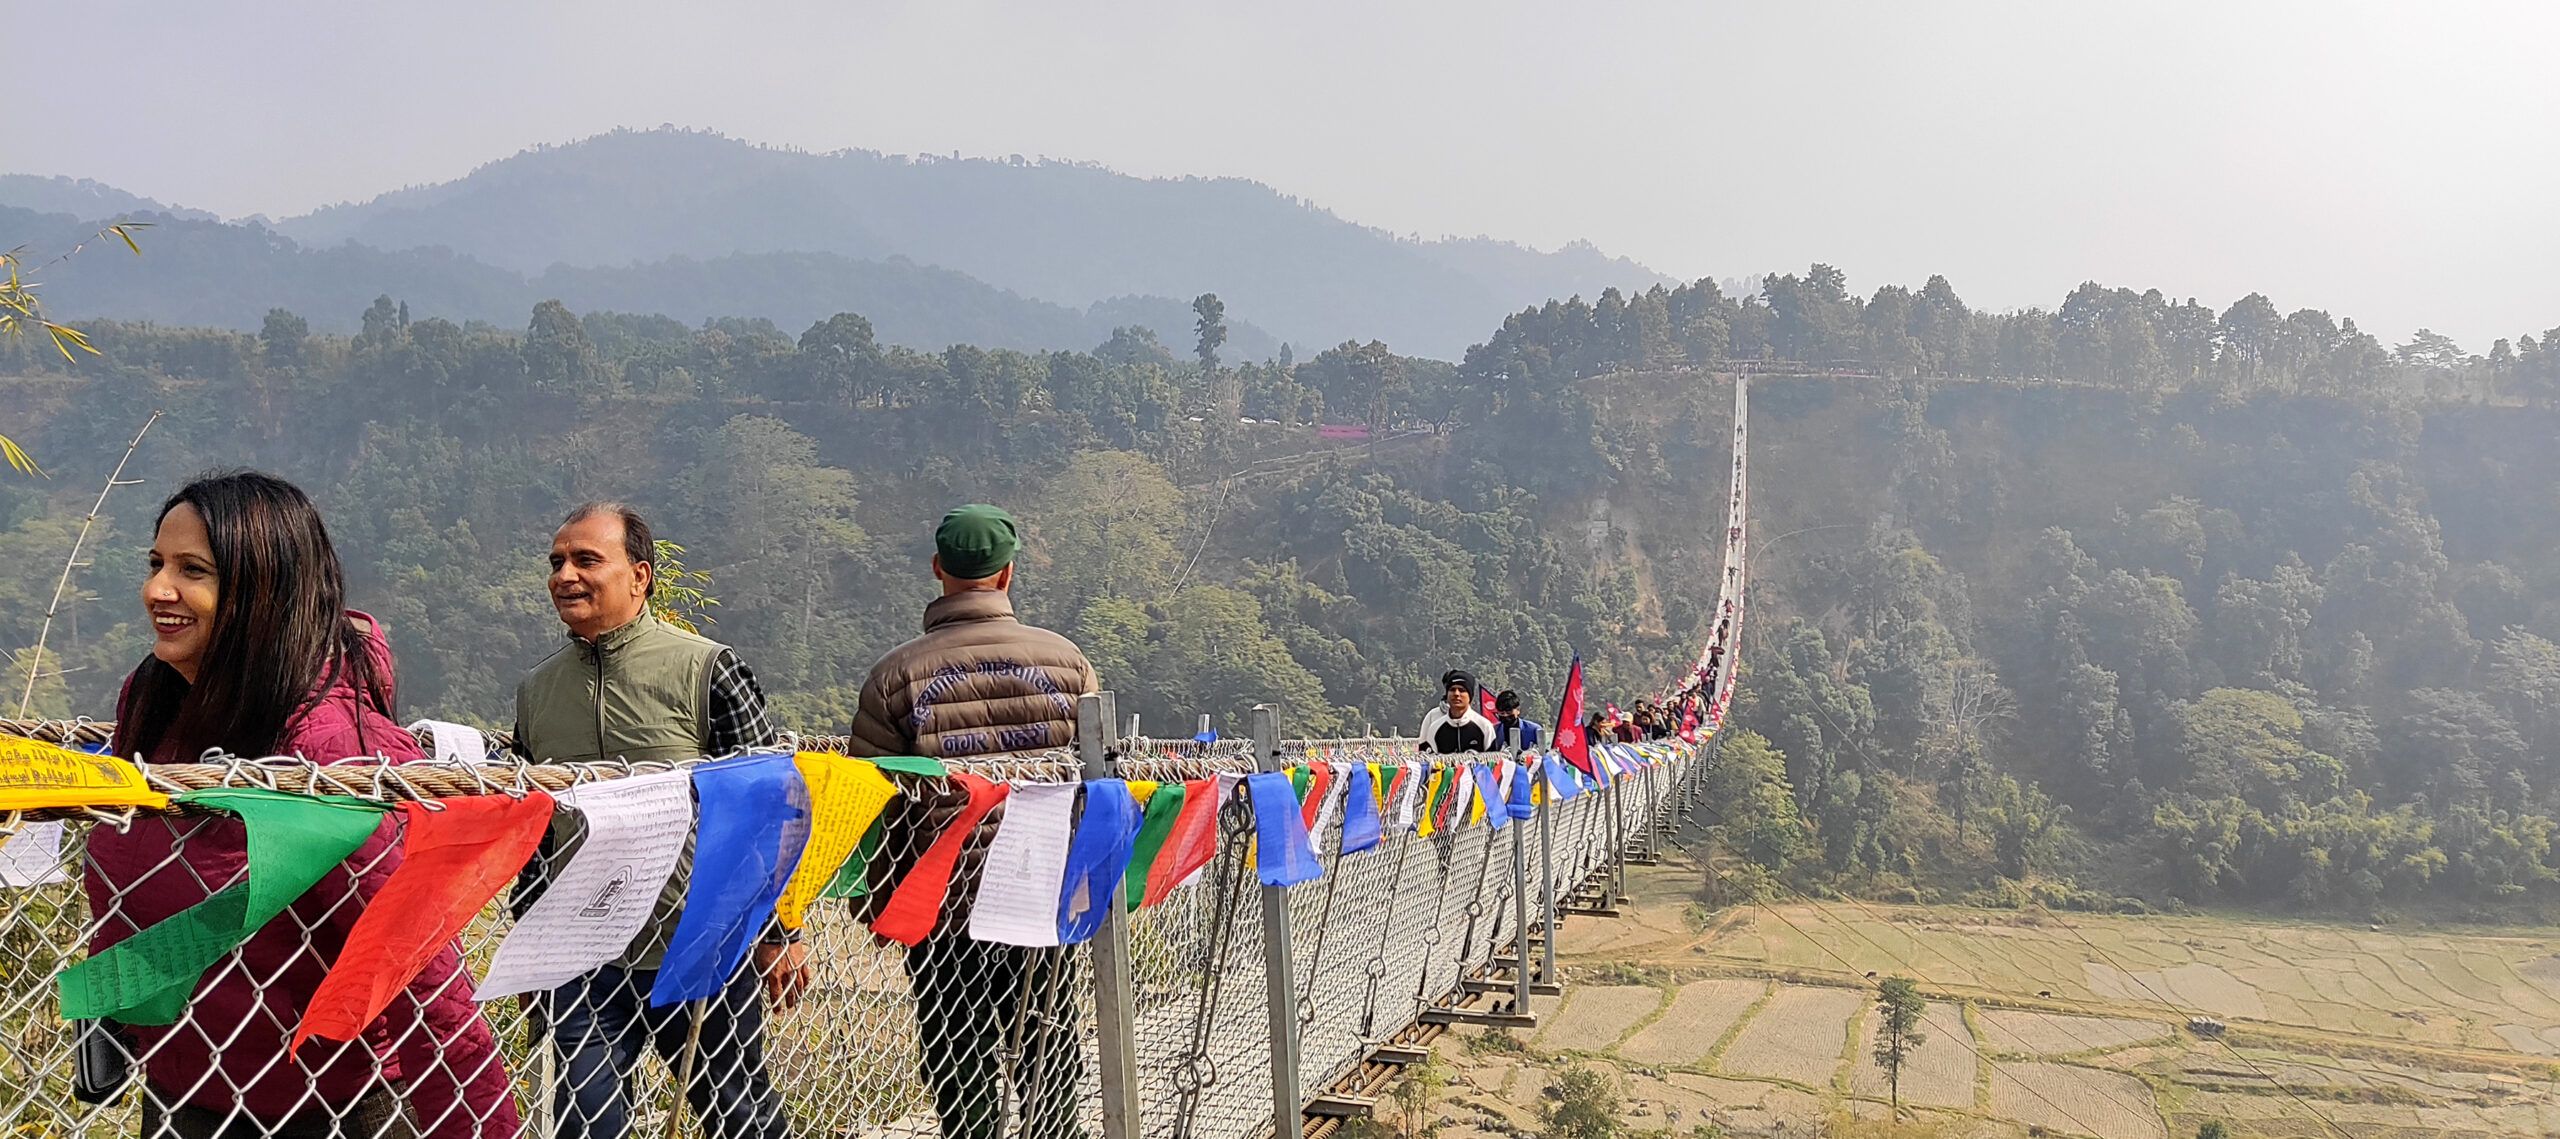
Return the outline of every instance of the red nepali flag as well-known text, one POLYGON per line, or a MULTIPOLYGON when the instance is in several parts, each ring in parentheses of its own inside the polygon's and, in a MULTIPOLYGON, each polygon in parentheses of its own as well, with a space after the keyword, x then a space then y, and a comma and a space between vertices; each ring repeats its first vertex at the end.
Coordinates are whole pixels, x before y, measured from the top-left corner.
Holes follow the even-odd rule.
POLYGON ((1489 687, 1480 687, 1479 694, 1481 710, 1487 719, 1493 719, 1497 716, 1495 695, 1489 687))
POLYGON ((1583 691, 1582 663, 1577 653, 1573 659, 1568 682, 1557 717, 1553 738, 1556 751, 1587 775, 1594 773, 1589 741, 1584 732, 1585 717, 1583 691))

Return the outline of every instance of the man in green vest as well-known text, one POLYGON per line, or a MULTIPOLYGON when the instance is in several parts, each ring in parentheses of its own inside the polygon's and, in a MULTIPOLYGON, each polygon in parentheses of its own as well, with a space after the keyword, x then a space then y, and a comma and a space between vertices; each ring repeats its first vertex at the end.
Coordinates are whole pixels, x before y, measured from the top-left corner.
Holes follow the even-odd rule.
MULTIPOLYGON (((648 523, 627 505, 605 502, 581 505, 559 527, 550 554, 549 595, 569 634, 568 643, 534 667, 518 688, 514 749, 533 762, 680 761, 773 745, 779 740, 754 677, 730 648, 669 624, 653 613, 654 543, 648 523)), ((807 948, 776 927, 757 946, 751 962, 718 997, 703 1003, 699 1035, 694 1034, 694 1002, 652 1009, 647 1000, 687 888, 691 841, 657 902, 647 925, 618 959, 542 996, 560 1065, 555 1110, 559 1139, 624 1139, 629 1131, 632 1080, 644 1047, 653 1048, 676 1069, 688 1044, 695 1049, 687 1098, 711 1139, 788 1139, 787 1118, 764 1069, 762 994, 779 1012, 792 1007, 808 980, 807 948)), ((585 837, 573 813, 562 813, 530 867, 515 904, 530 907, 553 865, 566 864, 585 837)))

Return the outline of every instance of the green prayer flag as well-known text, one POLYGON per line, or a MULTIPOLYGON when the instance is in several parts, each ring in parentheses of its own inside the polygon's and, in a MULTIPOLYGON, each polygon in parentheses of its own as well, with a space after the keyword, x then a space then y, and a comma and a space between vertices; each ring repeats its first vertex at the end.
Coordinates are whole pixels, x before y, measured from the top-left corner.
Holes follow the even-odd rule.
POLYGON ((885 814, 883 818, 876 818, 859 843, 855 851, 842 863, 832 881, 820 894, 825 898, 851 898, 865 896, 869 891, 866 872, 868 863, 877 856, 885 837, 885 814))
POLYGON ((925 757, 903 756, 888 757, 875 757, 868 760, 885 771, 921 776, 946 777, 950 772, 940 761, 925 757))
POLYGON ((183 793, 174 801, 238 815, 246 826, 247 878, 63 971, 56 979, 64 1018, 74 1020, 113 1018, 136 1026, 176 1024, 203 973, 271 920, 364 844, 378 828, 385 807, 349 797, 287 794, 255 788, 216 788, 183 793))
MULTIPOLYGON (((868 894, 867 865, 876 857, 884 841, 885 811, 867 831, 855 850, 839 867, 833 879, 820 893, 822 898, 852 898, 868 894)), ((867 760, 886 772, 926 777, 947 777, 949 773, 945 765, 936 759, 912 756, 872 757, 867 760)))
POLYGON ((1146 802, 1140 829, 1134 843, 1133 854, 1124 874, 1125 903, 1128 910, 1135 911, 1140 907, 1146 895, 1152 869, 1182 812, 1186 796, 1184 783, 1168 780, 1161 783, 1146 802))

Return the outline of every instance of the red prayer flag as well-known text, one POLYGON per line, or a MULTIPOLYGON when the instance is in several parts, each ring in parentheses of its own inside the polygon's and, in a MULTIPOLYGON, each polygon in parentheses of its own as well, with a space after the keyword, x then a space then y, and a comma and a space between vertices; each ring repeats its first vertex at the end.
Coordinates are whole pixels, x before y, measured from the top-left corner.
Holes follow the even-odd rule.
POLYGON ((537 790, 522 797, 491 795, 397 804, 406 824, 402 863, 358 917, 332 967, 310 997, 289 1051, 315 1036, 351 1043, 498 892, 512 880, 534 851, 554 813, 554 800, 537 790))
POLYGON ((978 824, 1009 792, 1009 785, 993 782, 969 773, 955 772, 949 776, 968 793, 967 804, 904 877, 872 924, 874 933, 913 948, 931 935, 938 923, 960 853, 978 824))
POLYGON ((1219 806, 1218 780, 1214 777, 1185 782, 1183 807, 1149 871, 1143 905, 1151 906, 1160 903, 1176 886, 1212 859, 1216 852, 1216 820, 1219 806))
POLYGON ((1573 659, 1569 678, 1557 718, 1554 737, 1556 751, 1587 775, 1594 773, 1589 742, 1584 731, 1585 716, 1583 692, 1582 665, 1578 653, 1573 659))
POLYGON ((1311 776, 1307 792, 1301 803, 1301 814, 1304 825, 1312 830, 1315 824, 1333 777, 1330 764, 1318 762, 1310 764, 1311 776))

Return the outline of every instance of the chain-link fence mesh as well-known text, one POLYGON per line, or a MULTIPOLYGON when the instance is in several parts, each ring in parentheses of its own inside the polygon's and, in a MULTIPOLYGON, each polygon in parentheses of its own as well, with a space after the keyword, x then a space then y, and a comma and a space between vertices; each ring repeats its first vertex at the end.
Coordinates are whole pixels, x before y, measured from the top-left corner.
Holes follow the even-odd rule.
MULTIPOLYGON (((287 1053, 306 1001, 401 855, 396 812, 356 853, 211 967, 165 1025, 64 1021, 55 979, 91 953, 202 902, 237 897, 248 870, 244 824, 228 816, 195 813, 23 823, 0 849, 0 1135, 403 1136, 699 1134, 734 1139, 792 1136, 1099 1136, 1102 1095, 1092 946, 1021 948, 974 941, 962 934, 976 867, 963 858, 936 934, 912 950, 873 936, 861 896, 812 906, 798 947, 759 948, 714 998, 653 1007, 651 959, 622 959, 550 991, 478 1003, 472 992, 523 905, 522 888, 501 892, 354 1043, 315 1040, 287 1053), (788 1007, 767 997, 764 962, 806 952, 810 983, 788 1007)), ((1547 818, 1451 827, 1426 838, 1390 824, 1376 847, 1343 857, 1339 808, 1313 838, 1325 876, 1289 889, 1290 944, 1280 967, 1267 958, 1247 808, 1226 805, 1215 858, 1160 903, 1129 915, 1126 934, 1141 1133, 1153 1139, 1244 1139, 1272 1128, 1267 969, 1294 971, 1301 1088, 1314 1096, 1431 1009, 1449 1010, 1532 953, 1513 896, 1525 881, 1529 924, 1542 928, 1548 874, 1559 906, 1586 904, 1619 855, 1649 832, 1690 752, 1602 791, 1542 805, 1547 818)), ((392 799, 569 785, 645 772, 626 765, 466 768, 432 785, 351 765, 232 761, 188 768, 186 785, 241 784, 392 799)), ((1240 777, 1257 766, 1249 743, 1131 745, 1117 767, 1129 779, 1240 777)), ((1413 740, 1288 742, 1279 761, 1395 765, 1413 757, 1413 740)), ((1083 765, 1059 752, 949 765, 992 780, 1075 781, 1083 765)), ((906 826, 884 821, 874 866, 911 865, 940 830, 928 813, 906 826)), ((939 780, 897 777, 920 803, 939 780)))

